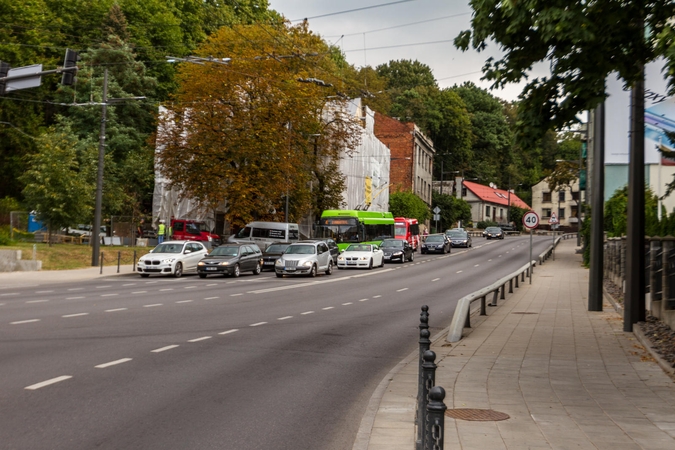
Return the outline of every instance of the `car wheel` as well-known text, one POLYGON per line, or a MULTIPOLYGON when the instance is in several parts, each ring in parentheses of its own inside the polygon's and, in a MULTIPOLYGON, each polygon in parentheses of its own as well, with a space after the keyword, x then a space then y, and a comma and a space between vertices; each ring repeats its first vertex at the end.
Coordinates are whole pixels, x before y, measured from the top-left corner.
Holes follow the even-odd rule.
POLYGON ((332 261, 333 260, 329 261, 328 267, 325 273, 327 275, 331 275, 333 271, 333 265, 332 261))
POLYGON ((139 275, 144 278, 148 278, 149 276, 149 274, 145 274, 143 273, 139 275))
POLYGON ((253 270, 253 274, 255 275, 259 275, 261 272, 261 268, 260 264, 256 264, 256 268, 253 270))
POLYGON ((384 267, 384 259, 383 257, 381 263, 379 267, 384 267))
POLYGON ((183 272, 183 267, 181 262, 178 262, 175 267, 174 273, 174 277, 178 278, 182 276, 183 272))
POLYGON ((373 268, 373 261, 371 257, 368 268, 368 270, 372 270, 373 268))
POLYGON ((276 277, 278 278, 282 278, 283 276, 283 274, 277 273, 276 272, 276 277))
POLYGON ((415 261, 414 260, 414 253, 411 253, 409 260, 411 262, 415 261))
POLYGON ((233 273, 233 277, 239 277, 240 275, 240 269, 239 264, 236 264, 234 267, 233 273))
POLYGON ((426 254, 426 251, 422 250, 421 253, 422 254, 426 254))
POLYGON ((198 274, 199 278, 203 279, 206 278, 207 275, 205 274, 200 273, 198 274))
POLYGON ((315 265, 313 265, 308 275, 310 277, 316 277, 317 273, 317 266, 315 265))

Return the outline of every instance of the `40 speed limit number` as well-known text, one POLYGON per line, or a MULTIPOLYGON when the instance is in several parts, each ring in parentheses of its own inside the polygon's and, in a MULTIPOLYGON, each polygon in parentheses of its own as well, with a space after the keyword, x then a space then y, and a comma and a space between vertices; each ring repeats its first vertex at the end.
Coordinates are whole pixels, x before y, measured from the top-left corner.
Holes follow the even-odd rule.
POLYGON ((524 226, 529 229, 533 229, 537 227, 539 224, 539 216, 533 211, 529 211, 523 215, 522 221, 524 226))

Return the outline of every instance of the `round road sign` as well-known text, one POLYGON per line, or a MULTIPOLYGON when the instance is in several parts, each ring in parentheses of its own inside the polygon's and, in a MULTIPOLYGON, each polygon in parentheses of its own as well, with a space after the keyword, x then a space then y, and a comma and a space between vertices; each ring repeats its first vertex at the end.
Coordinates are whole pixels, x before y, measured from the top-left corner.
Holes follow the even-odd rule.
POLYGON ((539 224, 539 216, 533 211, 529 211, 523 215, 522 221, 524 226, 529 229, 533 229, 537 227, 539 224))

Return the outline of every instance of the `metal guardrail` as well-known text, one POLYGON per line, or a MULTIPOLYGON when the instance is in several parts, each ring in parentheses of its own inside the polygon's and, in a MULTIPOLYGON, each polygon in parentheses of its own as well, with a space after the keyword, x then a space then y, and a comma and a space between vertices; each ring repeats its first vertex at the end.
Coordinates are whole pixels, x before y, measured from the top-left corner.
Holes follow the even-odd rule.
POLYGON ((516 288, 519 287, 519 282, 524 282, 526 277, 530 278, 534 271, 534 267, 538 264, 543 264, 549 257, 553 256, 553 252, 560 240, 576 237, 575 233, 560 236, 543 252, 535 259, 508 275, 485 288, 462 297, 457 304, 446 340, 448 342, 458 342, 462 337, 463 328, 470 328, 471 304, 477 300, 481 300, 480 311, 480 315, 487 315, 487 306, 498 306, 497 302, 498 298, 505 299, 506 295, 507 283, 509 293, 513 293, 514 283, 516 288), (492 302, 487 305, 487 296, 492 294, 492 302))

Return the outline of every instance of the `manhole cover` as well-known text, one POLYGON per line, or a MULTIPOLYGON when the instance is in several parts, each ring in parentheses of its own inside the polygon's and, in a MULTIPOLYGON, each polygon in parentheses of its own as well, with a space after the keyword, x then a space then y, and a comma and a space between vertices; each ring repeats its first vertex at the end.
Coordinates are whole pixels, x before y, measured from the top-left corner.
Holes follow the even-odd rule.
POLYGON ((511 417, 504 413, 488 409, 448 409, 445 413, 446 416, 456 419, 471 421, 500 421, 509 419, 511 417))
POLYGON ((511 314, 519 314, 524 315, 537 314, 539 313, 533 312, 514 312, 511 314))

